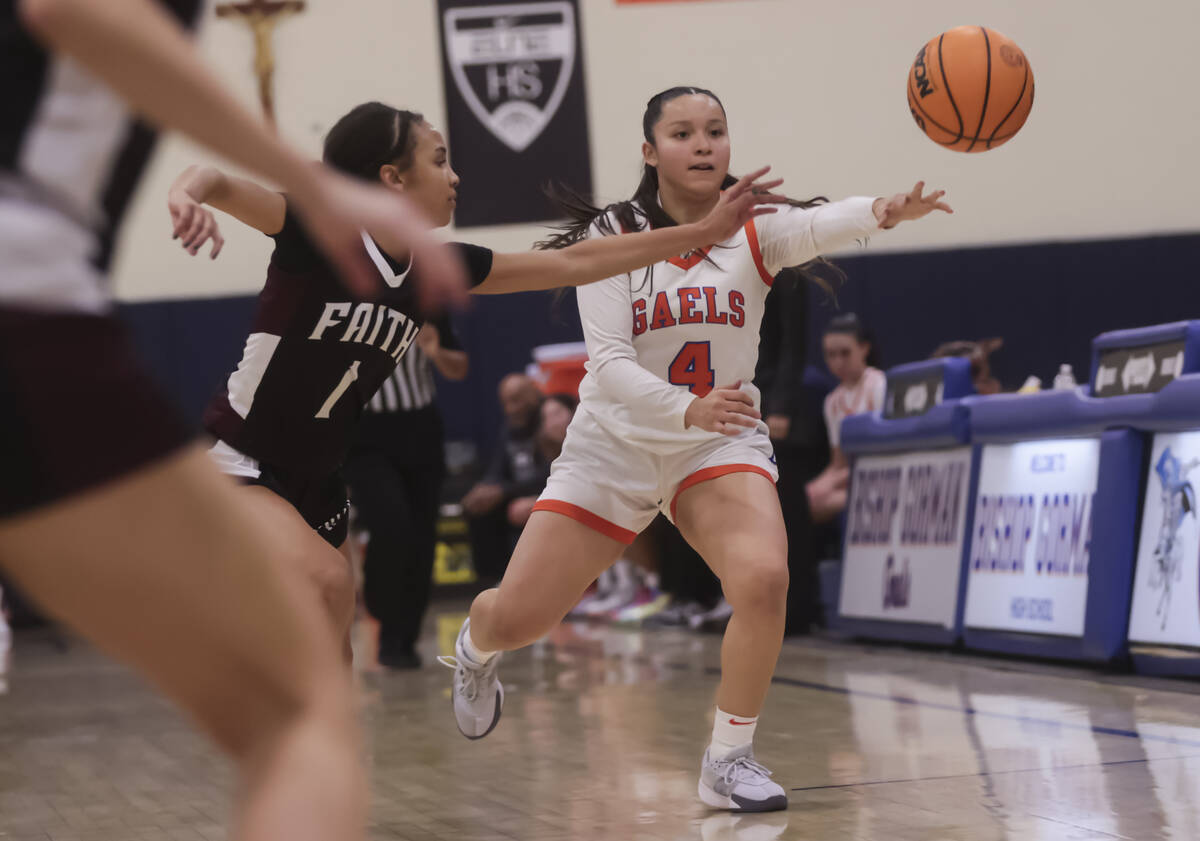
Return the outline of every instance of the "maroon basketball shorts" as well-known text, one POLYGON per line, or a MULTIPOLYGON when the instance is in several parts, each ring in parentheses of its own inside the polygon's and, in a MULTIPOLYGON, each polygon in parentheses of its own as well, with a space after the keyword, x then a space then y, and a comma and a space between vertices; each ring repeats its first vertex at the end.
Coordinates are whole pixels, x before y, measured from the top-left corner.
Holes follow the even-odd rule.
POLYGON ((114 316, 61 312, 43 312, 0 306, 0 517, 11 517, 119 479, 182 448, 193 436, 139 362, 124 327, 114 316))

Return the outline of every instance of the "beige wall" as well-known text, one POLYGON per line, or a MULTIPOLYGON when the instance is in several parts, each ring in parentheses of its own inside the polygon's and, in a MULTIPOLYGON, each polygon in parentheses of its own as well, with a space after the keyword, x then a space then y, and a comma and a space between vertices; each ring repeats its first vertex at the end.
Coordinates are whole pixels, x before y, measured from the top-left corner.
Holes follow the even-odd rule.
MULTIPOLYGON (((721 95, 729 111, 736 169, 771 163, 795 196, 894 193, 921 178, 947 190, 958 214, 874 238, 872 250, 954 247, 982 243, 1124 236, 1143 233, 1200 230, 1200 99, 1195 92, 1200 66, 1194 35, 1200 28, 1200 3, 1195 0, 1007 0, 841 0, 733 0, 617 6, 614 0, 581 0, 595 185, 601 199, 627 196, 637 179, 641 114, 646 98, 661 88, 683 83, 710 87, 721 95), (908 114, 903 88, 909 64, 922 42, 952 25, 983 22, 1013 38, 1026 50, 1038 82, 1034 110, 1021 135, 999 150, 979 155, 951 154, 922 137, 908 114)), ((283 24, 277 32, 277 107, 283 132, 315 156, 328 126, 351 105, 373 97, 422 111, 441 125, 444 113, 434 0, 309 0, 309 11, 283 24)), ((117 295, 127 300, 247 293, 260 287, 271 241, 226 220, 227 247, 218 262, 188 258, 170 238, 164 198, 169 181, 185 164, 208 158, 180 140, 164 142, 128 220, 116 272, 117 295)), ((250 36, 240 25, 210 20, 200 38, 206 56, 249 103, 254 100, 250 36)), ((460 236, 496 248, 523 249, 539 236, 536 226, 473 229, 460 236)))

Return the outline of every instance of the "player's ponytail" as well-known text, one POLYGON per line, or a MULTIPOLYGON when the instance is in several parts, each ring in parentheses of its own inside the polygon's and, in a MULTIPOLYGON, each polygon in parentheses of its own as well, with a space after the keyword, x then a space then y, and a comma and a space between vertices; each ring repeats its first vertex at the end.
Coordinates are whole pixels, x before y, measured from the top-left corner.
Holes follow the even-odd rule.
POLYGON ((425 120, 420 113, 397 109, 379 102, 367 102, 357 106, 338 120, 326 136, 322 157, 326 164, 350 176, 373 182, 379 180, 380 167, 391 164, 403 172, 410 167, 417 138, 413 128, 425 120))

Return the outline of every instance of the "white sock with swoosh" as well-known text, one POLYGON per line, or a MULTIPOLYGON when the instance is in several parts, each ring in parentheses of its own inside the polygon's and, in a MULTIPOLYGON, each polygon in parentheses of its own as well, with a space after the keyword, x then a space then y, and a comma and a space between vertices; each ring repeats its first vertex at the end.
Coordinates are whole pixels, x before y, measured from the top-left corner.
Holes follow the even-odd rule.
POLYGON ((722 710, 718 707, 715 714, 712 738, 709 748, 710 757, 720 760, 736 749, 752 743, 758 717, 737 716, 722 710))

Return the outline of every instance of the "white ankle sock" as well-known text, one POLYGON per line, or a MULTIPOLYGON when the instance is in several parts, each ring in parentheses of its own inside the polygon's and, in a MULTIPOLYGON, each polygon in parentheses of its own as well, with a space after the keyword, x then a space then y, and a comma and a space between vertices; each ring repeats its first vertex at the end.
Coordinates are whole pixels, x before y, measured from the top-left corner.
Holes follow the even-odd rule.
POLYGON ((479 648, 473 643, 469 627, 463 637, 463 651, 467 658, 475 664, 480 666, 485 665, 500 652, 492 651, 484 651, 479 648))
POLYGON ((746 717, 733 715, 716 708, 712 738, 709 748, 710 756, 720 759, 739 748, 752 743, 758 717, 746 717))

